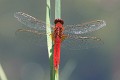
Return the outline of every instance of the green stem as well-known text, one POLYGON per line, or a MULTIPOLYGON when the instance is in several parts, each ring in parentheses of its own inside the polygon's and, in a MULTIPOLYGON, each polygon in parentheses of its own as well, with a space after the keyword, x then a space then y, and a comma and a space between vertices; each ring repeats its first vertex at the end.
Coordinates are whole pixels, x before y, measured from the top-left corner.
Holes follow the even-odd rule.
POLYGON ((55 0, 55 19, 60 18, 61 18, 61 0, 55 0))
MULTIPOLYGON (((61 0, 55 0, 55 19, 59 18, 60 20, 61 16, 61 0)), ((55 70, 55 80, 59 80, 59 66, 57 70, 55 70)))
POLYGON ((51 12, 50 8, 51 10, 50 5, 50 0, 47 0, 46 13, 46 28, 47 38, 47 42, 48 52, 50 64, 50 80, 55 80, 55 77, 53 76, 55 76, 53 62, 53 46, 52 48, 53 44, 50 34, 51 36, 51 33, 50 20, 51 15, 50 10, 51 12))
MULTIPOLYGON (((50 8, 51 10, 50 5, 50 0, 47 0, 46 13, 46 26, 47 40, 48 52, 50 63, 50 70, 51 68, 50 73, 50 80, 59 80, 59 68, 56 70, 54 70, 53 61, 53 43, 50 35, 51 35, 50 21, 50 14, 51 16, 50 12, 50 8)), ((57 18, 61 18, 61 3, 60 2, 62 1, 58 0, 55 0, 55 20, 57 18)))
POLYGON ((55 80, 59 80, 59 67, 56 71, 55 69, 55 80))
POLYGON ((0 80, 8 80, 2 67, 0 63, 0 80))

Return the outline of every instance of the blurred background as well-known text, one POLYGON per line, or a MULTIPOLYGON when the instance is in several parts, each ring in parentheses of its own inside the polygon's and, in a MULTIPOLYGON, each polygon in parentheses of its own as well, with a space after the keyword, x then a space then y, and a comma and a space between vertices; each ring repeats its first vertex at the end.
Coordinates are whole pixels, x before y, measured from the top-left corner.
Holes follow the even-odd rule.
MULTIPOLYGON (((94 48, 78 50, 73 50, 62 49, 61 54, 60 75, 60 80, 120 80, 120 61, 119 63, 120 57, 120 25, 120 0, 62 0, 62 19, 64 20, 65 24, 65 25, 70 24, 78 24, 93 20, 100 19, 105 20, 107 24, 107 26, 97 31, 94 32, 91 34, 102 39, 104 43, 101 48, 94 48)), ((46 46, 41 46, 41 44, 33 43, 35 42, 30 43, 30 42, 23 39, 18 38, 15 33, 17 29, 24 27, 20 22, 19 23, 15 17, 14 19, 14 13, 17 12, 24 12, 41 20, 45 21, 46 11, 46 0, 0 0, 0 63, 2 66, 5 72, 8 79, 9 80, 50 80, 49 71, 50 73, 49 61, 48 57, 47 48, 46 46)), ((52 16, 51 22, 52 21, 54 21, 54 0, 51 0, 52 16)))

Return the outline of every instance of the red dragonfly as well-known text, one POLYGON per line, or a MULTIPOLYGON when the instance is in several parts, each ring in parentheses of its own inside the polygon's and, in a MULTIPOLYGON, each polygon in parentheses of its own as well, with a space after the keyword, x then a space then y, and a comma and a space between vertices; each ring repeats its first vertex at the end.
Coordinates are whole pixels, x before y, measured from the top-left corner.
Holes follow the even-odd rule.
MULTIPOLYGON (((106 26, 106 24, 104 20, 97 20, 85 23, 80 25, 81 24, 75 25, 71 25, 63 26, 64 22, 62 19, 55 19, 54 24, 56 25, 52 26, 51 24, 52 32, 52 34, 51 34, 54 45, 54 65, 55 69, 57 69, 60 62, 60 54, 61 42, 63 47, 66 46, 72 49, 74 48, 75 49, 85 48, 92 47, 94 44, 98 46, 99 45, 102 43, 101 39, 96 37, 85 37, 81 35, 89 32, 92 32, 101 28, 105 26, 106 26)), ((29 32, 37 34, 41 36, 42 35, 47 34, 46 32, 45 34, 46 27, 46 23, 35 18, 25 13, 22 12, 18 12, 13 15, 19 20, 17 21, 19 21, 23 24, 30 29, 20 29, 17 31, 22 32, 29 32)), ((43 39, 43 36, 42 37, 43 39)))

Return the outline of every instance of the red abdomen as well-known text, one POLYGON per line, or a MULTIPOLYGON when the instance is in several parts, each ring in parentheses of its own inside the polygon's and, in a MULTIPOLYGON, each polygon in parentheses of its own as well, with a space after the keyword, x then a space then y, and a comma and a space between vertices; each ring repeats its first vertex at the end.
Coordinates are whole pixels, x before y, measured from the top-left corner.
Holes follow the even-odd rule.
POLYGON ((60 38, 56 38, 54 45, 54 56, 53 54, 54 58, 53 57, 54 61, 54 68, 57 69, 58 69, 60 62, 60 51, 61 43, 61 39, 60 38))

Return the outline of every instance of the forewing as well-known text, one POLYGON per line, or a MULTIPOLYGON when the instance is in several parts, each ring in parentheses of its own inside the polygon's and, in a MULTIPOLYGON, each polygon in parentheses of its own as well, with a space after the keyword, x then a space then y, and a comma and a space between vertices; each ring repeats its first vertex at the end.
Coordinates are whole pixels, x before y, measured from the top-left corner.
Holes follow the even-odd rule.
POLYGON ((67 34, 82 34, 94 31, 99 29, 105 26, 106 26, 106 24, 104 20, 97 20, 89 22, 83 24, 73 25, 69 25, 65 26, 65 30, 64 33, 67 34))
MULTIPOLYGON (((14 15, 16 19, 17 17, 18 21, 20 21, 22 24, 27 25, 25 26, 29 28, 32 29, 42 32, 40 31, 45 31, 46 29, 46 23, 35 18, 25 13, 21 12, 16 12, 14 15)), ((52 26, 51 25, 51 27, 52 27, 52 26)))

